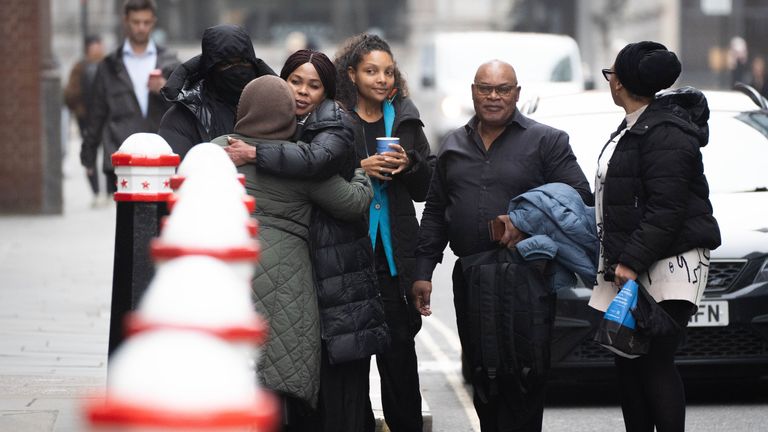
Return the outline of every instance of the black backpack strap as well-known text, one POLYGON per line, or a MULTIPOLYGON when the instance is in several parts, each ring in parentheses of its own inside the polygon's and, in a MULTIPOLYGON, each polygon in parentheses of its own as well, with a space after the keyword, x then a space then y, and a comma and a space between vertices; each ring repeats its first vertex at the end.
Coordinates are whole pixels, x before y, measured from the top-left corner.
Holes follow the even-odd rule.
POLYGON ((525 365, 520 370, 520 376, 524 387, 528 387, 532 380, 542 380, 549 368, 550 358, 550 342, 555 310, 555 294, 549 291, 541 266, 531 262, 519 265, 516 283, 519 306, 516 315, 520 318, 524 317, 524 321, 518 321, 518 332, 524 336, 517 345, 518 357, 525 365))
POLYGON ((504 372, 513 385, 519 388, 521 395, 526 393, 526 389, 521 379, 522 370, 518 348, 522 340, 524 344, 525 338, 521 340, 518 336, 520 329, 519 325, 521 318, 518 313, 520 309, 520 302, 517 271, 521 268, 514 257, 515 251, 506 250, 499 253, 499 270, 497 286, 499 299, 499 303, 503 305, 498 334, 500 349, 503 355, 504 367, 504 372))
POLYGON ((486 264, 476 287, 481 298, 479 316, 481 323, 480 341, 482 357, 482 366, 488 379, 488 395, 492 397, 498 395, 498 385, 497 378, 500 371, 499 344, 497 326, 497 317, 499 316, 498 291, 499 274, 501 270, 497 264, 486 264))
POLYGON ((464 347, 468 355, 467 360, 470 363, 472 371, 472 382, 475 388, 476 394, 483 403, 488 403, 488 396, 485 390, 485 387, 479 384, 484 383, 486 378, 482 364, 482 343, 479 343, 482 334, 481 325, 481 312, 482 290, 475 289, 478 269, 476 265, 471 265, 465 261, 462 262, 465 281, 467 308, 469 331, 469 346, 464 347))

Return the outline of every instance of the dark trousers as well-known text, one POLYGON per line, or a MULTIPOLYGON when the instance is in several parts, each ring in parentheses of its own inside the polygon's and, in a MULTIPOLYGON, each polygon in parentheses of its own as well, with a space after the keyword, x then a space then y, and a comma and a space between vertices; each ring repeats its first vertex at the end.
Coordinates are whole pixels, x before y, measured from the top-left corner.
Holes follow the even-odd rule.
MULTIPOLYGON (((520 387, 511 381, 507 382, 503 377, 499 377, 498 393, 493 396, 488 396, 485 401, 480 398, 477 390, 474 391, 473 403, 483 432, 541 431, 542 425, 545 394, 545 380, 543 379, 535 383, 529 383, 526 394, 522 394, 520 387)), ((469 331, 469 324, 467 306, 467 290, 472 288, 467 286, 460 262, 456 261, 452 276, 457 325, 463 352, 469 353, 471 349, 468 337, 469 331)))
POLYGON ((390 347, 385 353, 377 355, 376 359, 381 382, 382 407, 387 425, 392 432, 421 432, 423 427, 417 358, 415 348, 414 338, 421 326, 421 317, 411 303, 406 301, 401 295, 398 278, 390 276, 389 272, 378 272, 379 286, 384 305, 385 319, 390 331, 391 341, 390 347))
POLYGON ((319 432, 319 423, 318 425, 319 414, 313 410, 302 400, 288 395, 280 394, 279 397, 281 405, 282 417, 280 432, 319 432))
MULTIPOLYGON (((618 372, 622 411, 627 432, 653 432, 655 426, 657 432, 683 432, 685 424, 685 393, 682 380, 674 363, 674 355, 683 336, 683 331, 679 334, 652 339, 648 353, 635 359, 616 356, 615 361, 618 372)), ((659 305, 684 329, 692 313, 692 304, 682 300, 661 301, 659 305)))
POLYGON ((347 362, 335 365, 330 365, 324 342, 322 348, 319 405, 320 426, 318 430, 324 432, 373 432, 375 428, 375 421, 372 410, 369 394, 370 357, 364 359, 347 362))
POLYGON ((486 401, 481 401, 476 391, 472 400, 480 421, 481 431, 486 432, 538 432, 542 430, 543 413, 545 394, 545 387, 543 382, 537 387, 530 389, 529 393, 525 394, 525 401, 521 400, 521 394, 513 381, 505 384, 503 378, 501 383, 498 387, 498 395, 491 397, 486 401))
MULTIPOLYGON (((99 195, 99 189, 98 174, 95 164, 93 170, 91 174, 85 173, 89 184, 94 195, 99 195)), ((81 136, 84 136, 84 132, 86 131, 86 124, 84 119, 78 118, 77 121, 81 136)), ((110 181, 107 179, 107 183, 110 181)))
POLYGON ((90 173, 86 173, 86 176, 91 189, 94 196, 98 195, 100 190, 99 185, 98 178, 98 174, 95 170, 90 173))
POLYGON ((117 190, 117 177, 114 171, 105 171, 106 181, 106 190, 108 194, 114 194, 117 190))

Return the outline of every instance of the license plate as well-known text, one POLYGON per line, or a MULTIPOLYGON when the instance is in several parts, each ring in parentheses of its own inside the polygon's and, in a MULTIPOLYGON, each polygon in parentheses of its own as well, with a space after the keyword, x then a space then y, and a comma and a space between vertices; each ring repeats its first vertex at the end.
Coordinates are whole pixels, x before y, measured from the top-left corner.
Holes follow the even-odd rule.
POLYGON ((727 326, 729 323, 729 316, 728 301, 702 301, 698 307, 698 311, 690 318, 688 325, 690 327, 710 327, 727 326))

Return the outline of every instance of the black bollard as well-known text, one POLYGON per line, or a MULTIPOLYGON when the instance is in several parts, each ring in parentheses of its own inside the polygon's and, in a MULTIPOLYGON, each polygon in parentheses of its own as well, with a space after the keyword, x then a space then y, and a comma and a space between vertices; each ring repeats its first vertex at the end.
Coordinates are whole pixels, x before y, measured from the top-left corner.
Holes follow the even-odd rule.
POLYGON ((136 309, 140 299, 154 275, 154 266, 150 251, 150 241, 159 235, 161 218, 168 214, 166 202, 171 193, 170 179, 179 163, 180 157, 172 153, 169 145, 157 134, 138 133, 130 136, 112 156, 112 161, 117 179, 117 191, 114 198, 117 203, 111 310, 108 351, 109 359, 125 338, 124 321, 128 313, 136 309), (158 148, 162 150, 159 155, 158 148))
POLYGON ((135 310, 142 295, 148 286, 154 275, 154 265, 150 253, 150 241, 160 233, 160 219, 167 214, 167 208, 165 202, 117 202, 115 242, 110 328, 109 335, 108 355, 111 356, 116 348, 121 344, 124 338, 124 317, 131 311, 135 310))

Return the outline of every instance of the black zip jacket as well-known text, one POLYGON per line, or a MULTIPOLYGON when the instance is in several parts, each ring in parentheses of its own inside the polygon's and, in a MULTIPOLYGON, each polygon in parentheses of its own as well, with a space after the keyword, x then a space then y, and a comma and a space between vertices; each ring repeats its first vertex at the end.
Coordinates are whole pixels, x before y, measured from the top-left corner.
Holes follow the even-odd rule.
MULTIPOLYGON (((143 116, 128 72, 123 62, 123 43, 118 48, 103 60, 99 65, 93 82, 92 107, 88 112, 88 128, 84 136, 80 156, 82 165, 90 168, 94 166, 98 146, 103 143, 103 171, 112 172, 111 155, 116 151, 126 138, 134 133, 142 132, 157 133, 163 115, 170 106, 159 94, 149 93, 147 116, 143 116)), ((157 53, 156 68, 160 69, 167 79, 179 63, 176 54, 157 44, 157 53)))
MULTIPOLYGON (((317 207, 313 211, 309 234, 310 253, 312 258, 320 312, 321 330, 331 365, 364 358, 384 351, 390 342, 374 264, 373 250, 368 235, 368 227, 365 218, 353 223, 338 220, 317 207)), ((332 100, 326 99, 310 115, 297 131, 295 138, 303 142, 297 145, 257 145, 257 159, 254 163, 260 170, 284 177, 321 178, 337 173, 349 180, 357 164, 354 151, 351 118, 332 100)))
MULTIPOLYGON (((606 264, 606 280, 612 280, 614 266, 620 262, 638 273, 645 271, 655 261, 699 247, 715 249, 721 242, 718 224, 713 216, 700 148, 707 144, 709 111, 706 99, 702 93, 690 86, 659 95, 646 109, 635 124, 619 141, 609 163, 603 196, 604 214, 603 240, 606 264)), ((613 137, 626 126, 623 122, 613 137)))
POLYGON ((253 163, 260 169, 275 175, 293 178, 306 178, 325 179, 339 173, 346 178, 350 178, 355 166, 355 155, 352 143, 354 139, 352 118, 332 100, 326 99, 310 114, 303 125, 299 125, 295 137, 298 145, 269 144, 265 143, 257 145, 256 159, 253 163))
MULTIPOLYGON (((415 262, 415 255, 419 226, 416 216, 413 201, 422 202, 426 200, 435 161, 435 157, 430 154, 430 147, 423 130, 424 125, 416 107, 409 98, 402 98, 398 93, 393 101, 395 112, 395 116, 391 135, 399 138, 399 143, 407 153, 411 165, 406 170, 393 176, 386 189, 389 200, 390 222, 394 258, 397 270, 401 297, 407 302, 406 293, 410 293, 410 288, 414 280, 415 262)), ((355 141, 358 161, 369 157, 362 124, 355 129, 356 137, 355 141)))

